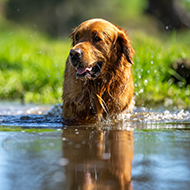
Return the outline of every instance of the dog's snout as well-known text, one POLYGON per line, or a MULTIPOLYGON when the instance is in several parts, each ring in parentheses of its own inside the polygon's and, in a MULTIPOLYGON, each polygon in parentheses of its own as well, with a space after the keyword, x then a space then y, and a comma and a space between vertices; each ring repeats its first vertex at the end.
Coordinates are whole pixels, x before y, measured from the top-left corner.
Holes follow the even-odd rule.
POLYGON ((81 49, 72 49, 70 50, 70 54, 69 54, 71 59, 73 60, 77 60, 81 58, 83 53, 82 53, 81 49))

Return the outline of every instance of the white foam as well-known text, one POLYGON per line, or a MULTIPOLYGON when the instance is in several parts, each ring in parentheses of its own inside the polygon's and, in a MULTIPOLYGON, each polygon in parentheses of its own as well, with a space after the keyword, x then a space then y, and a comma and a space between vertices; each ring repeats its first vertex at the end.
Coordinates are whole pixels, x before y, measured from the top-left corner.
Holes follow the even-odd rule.
POLYGON ((142 112, 135 112, 126 114, 126 118, 124 115, 125 121, 129 120, 132 121, 148 123, 153 122, 161 122, 165 123, 174 122, 190 122, 190 112, 188 111, 184 111, 183 109, 181 110, 177 110, 179 111, 172 112, 168 110, 166 110, 160 113, 161 112, 148 112, 150 111, 142 112))
MULTIPOLYGON (((153 111, 155 110, 150 110, 144 107, 140 107, 140 108, 135 107, 133 111, 133 112, 120 115, 121 116, 116 119, 120 121, 144 123, 148 124, 155 123, 190 123, 190 112, 188 111, 184 111, 183 109, 175 111, 176 112, 173 111, 165 110, 161 112, 153 111)), ((1 107, 0 110, 0 115, 18 115, 39 114, 37 115, 45 114, 51 116, 57 117, 61 116, 62 110, 62 104, 57 104, 52 107, 38 106, 25 106, 5 107, 1 107)))

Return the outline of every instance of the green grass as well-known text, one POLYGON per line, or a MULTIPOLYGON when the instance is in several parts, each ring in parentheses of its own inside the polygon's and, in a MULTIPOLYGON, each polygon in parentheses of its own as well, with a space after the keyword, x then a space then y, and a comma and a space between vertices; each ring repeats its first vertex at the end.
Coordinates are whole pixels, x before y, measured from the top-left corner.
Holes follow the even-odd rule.
POLYGON ((39 103, 54 104, 61 101, 62 86, 65 62, 68 52, 70 46, 68 41, 64 40, 52 40, 37 33, 29 30, 14 29, 10 30, 6 30, 2 32, 0 31, 1 40, 0 41, 0 95, 1 99, 20 99, 23 95, 26 103, 28 102, 39 103))
POLYGON ((135 66, 133 67, 135 84, 136 88, 135 89, 136 93, 137 105, 142 105, 150 107, 155 105, 162 104, 166 106, 177 106, 177 108, 190 108, 190 84, 185 89, 185 81, 178 86, 172 82, 169 78, 170 78, 171 69, 169 67, 170 64, 179 58, 183 58, 190 59, 189 49, 190 45, 190 39, 189 32, 184 33, 184 32, 178 34, 175 32, 163 35, 159 34, 160 36, 148 35, 140 31, 137 31, 132 34, 133 45, 136 51, 135 61, 135 66))
MULTIPOLYGON (((1 27, 0 32, 1 39, 0 42, 0 99, 14 100, 24 98, 26 103, 32 102, 38 104, 52 104, 61 103, 62 88, 65 63, 70 47, 71 47, 70 42, 67 38, 63 39, 52 39, 33 30, 25 29, 7 24, 2 24, 3 21, 0 22, 1 27)), ((185 88, 185 83, 178 86, 168 79, 171 71, 168 66, 174 61, 179 58, 185 58, 190 59, 189 49, 190 45, 190 37, 189 32, 161 34, 151 35, 146 33, 141 30, 131 30, 129 34, 133 42, 132 44, 136 52, 134 59, 133 74, 134 73, 136 105, 149 107, 161 104, 168 106, 177 106, 177 108, 190 108, 190 85, 185 88)))

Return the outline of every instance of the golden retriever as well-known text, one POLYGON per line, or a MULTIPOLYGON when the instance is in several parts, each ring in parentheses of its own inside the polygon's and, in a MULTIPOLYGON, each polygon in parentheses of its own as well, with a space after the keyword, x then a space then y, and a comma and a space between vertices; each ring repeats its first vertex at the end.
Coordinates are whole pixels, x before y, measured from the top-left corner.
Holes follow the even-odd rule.
POLYGON ((84 22, 74 29, 74 30, 70 36, 73 42, 73 46, 70 51, 66 64, 63 89, 63 112, 62 114, 65 120, 69 123, 94 123, 108 118, 115 118, 126 110, 130 111, 133 109, 134 85, 132 74, 133 56, 134 52, 129 38, 127 34, 124 30, 109 22, 103 19, 92 19, 84 22))

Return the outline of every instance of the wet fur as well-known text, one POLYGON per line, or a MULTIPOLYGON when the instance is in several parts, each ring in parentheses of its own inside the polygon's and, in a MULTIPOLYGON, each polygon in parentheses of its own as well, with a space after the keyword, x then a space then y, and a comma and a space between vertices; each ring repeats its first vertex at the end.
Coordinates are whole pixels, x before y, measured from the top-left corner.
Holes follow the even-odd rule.
POLYGON ((76 68, 71 63, 69 58, 67 59, 64 79, 63 94, 63 117, 70 123, 93 123, 99 121, 108 117, 112 118, 116 117, 127 109, 131 112, 133 102, 134 86, 132 75, 132 70, 131 66, 133 63, 132 59, 134 52, 128 36, 124 30, 102 19, 93 19, 82 23, 81 25, 77 27, 71 35, 73 42, 73 49, 77 48, 81 48, 83 52, 83 58, 81 61, 82 66, 87 67, 93 62, 102 60, 103 64, 101 71, 97 78, 92 80, 85 78, 76 78, 76 68), (101 37, 101 41, 95 44, 91 38, 93 31, 96 31, 101 37), (78 33, 81 35, 80 41, 77 42, 75 38, 78 33))

